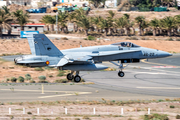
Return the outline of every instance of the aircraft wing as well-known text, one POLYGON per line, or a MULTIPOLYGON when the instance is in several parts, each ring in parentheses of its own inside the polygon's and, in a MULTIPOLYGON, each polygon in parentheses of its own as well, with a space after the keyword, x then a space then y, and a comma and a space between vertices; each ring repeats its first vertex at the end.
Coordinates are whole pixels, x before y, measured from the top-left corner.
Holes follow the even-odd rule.
POLYGON ((112 51, 106 52, 108 51, 104 52, 100 52, 96 54, 92 54, 85 56, 68 56, 68 55, 63 57, 59 62, 57 65, 59 67, 63 66, 69 63, 81 62, 85 63, 83 62, 92 63, 91 59, 94 57, 102 56, 106 56, 120 54, 133 52, 137 52, 141 50, 124 50, 122 51, 112 51))
POLYGON ((120 51, 110 51, 106 52, 108 51, 104 52, 100 52, 96 54, 93 54, 91 55, 92 57, 105 56, 113 55, 120 54, 128 53, 142 51, 140 50, 124 50, 120 51))
POLYGON ((89 59, 93 59, 92 58, 91 56, 74 56, 72 57, 68 56, 64 56, 59 62, 57 65, 58 66, 63 66, 69 63, 78 62, 88 62, 89 59))

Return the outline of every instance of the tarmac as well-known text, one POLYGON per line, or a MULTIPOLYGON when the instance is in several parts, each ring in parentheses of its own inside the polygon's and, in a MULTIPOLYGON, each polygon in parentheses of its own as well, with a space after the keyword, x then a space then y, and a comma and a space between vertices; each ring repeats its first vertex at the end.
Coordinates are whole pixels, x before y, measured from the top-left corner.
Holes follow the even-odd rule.
MULTIPOLYGON (((102 63, 110 67, 116 68, 116 71, 100 71, 84 72, 80 72, 81 77, 88 82, 93 82, 96 84, 84 85, 80 85, 54 84, 44 84, 44 94, 42 94, 42 88, 41 84, 21 85, 0 85, 0 102, 10 102, 33 101, 51 101, 64 100, 75 101, 73 100, 79 101, 100 100, 104 99, 109 100, 146 100, 159 99, 163 99, 170 98, 168 99, 180 98, 180 64, 179 62, 180 58, 180 54, 176 54, 170 57, 155 59, 143 60, 139 63, 130 63, 126 69, 124 70, 125 74, 124 78, 120 78, 117 73, 118 73, 118 68, 112 64, 108 62, 102 63)), ((9 60, 13 60, 13 58, 18 56, 7 56, 3 59, 9 60)))

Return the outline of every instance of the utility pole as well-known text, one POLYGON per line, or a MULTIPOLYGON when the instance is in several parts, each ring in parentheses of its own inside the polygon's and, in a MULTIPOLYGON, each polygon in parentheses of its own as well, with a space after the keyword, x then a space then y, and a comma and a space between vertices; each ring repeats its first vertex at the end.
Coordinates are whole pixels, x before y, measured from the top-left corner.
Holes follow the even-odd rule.
POLYGON ((58 12, 56 12, 56 35, 58 32, 58 12))
POLYGON ((114 0, 114 7, 117 7, 117 0, 114 0))

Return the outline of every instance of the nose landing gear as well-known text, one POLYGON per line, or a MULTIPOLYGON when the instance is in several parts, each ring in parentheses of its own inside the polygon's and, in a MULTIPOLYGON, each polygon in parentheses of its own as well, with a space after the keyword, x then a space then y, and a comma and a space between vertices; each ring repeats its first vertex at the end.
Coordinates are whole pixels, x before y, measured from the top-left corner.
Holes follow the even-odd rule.
POLYGON ((125 75, 126 74, 122 71, 125 67, 129 66, 127 65, 124 67, 122 62, 120 65, 112 61, 110 61, 110 62, 119 67, 120 71, 119 69, 118 76, 120 77, 124 77, 125 75))
POLYGON ((123 71, 119 71, 118 74, 119 77, 124 77, 125 73, 123 71))

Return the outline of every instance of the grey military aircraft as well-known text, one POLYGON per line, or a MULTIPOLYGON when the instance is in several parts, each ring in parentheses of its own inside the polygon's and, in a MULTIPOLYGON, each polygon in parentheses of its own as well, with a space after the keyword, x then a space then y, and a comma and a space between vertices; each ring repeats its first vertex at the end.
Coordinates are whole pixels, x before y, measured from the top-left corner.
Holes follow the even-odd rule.
POLYGON ((106 69, 109 67, 99 64, 104 61, 108 61, 118 66, 119 66, 120 71, 119 69, 118 76, 120 77, 124 77, 125 73, 122 71, 126 66, 124 68, 123 63, 133 63, 140 62, 140 59, 146 59, 159 58, 171 56, 172 54, 162 51, 154 49, 147 48, 139 46, 130 42, 122 42, 116 43, 109 45, 94 46, 69 49, 60 51, 44 34, 32 34, 27 36, 32 55, 27 55, 19 57, 14 59, 15 64, 18 64, 33 67, 44 67, 42 66, 56 67, 60 70, 71 70, 71 74, 70 72, 67 76, 68 81, 69 80, 73 80, 73 78, 75 82, 79 82, 81 81, 81 77, 79 75, 79 71, 93 71, 106 69), (114 62, 115 61, 120 61, 120 63, 114 62))

